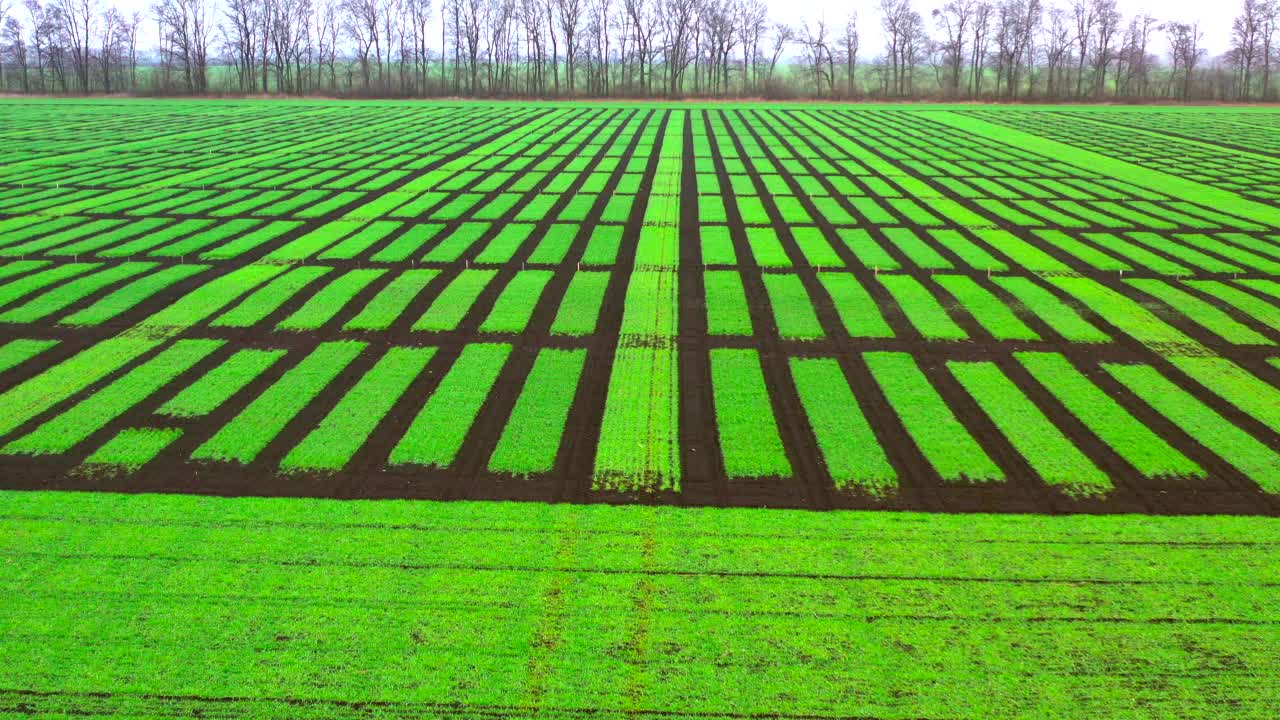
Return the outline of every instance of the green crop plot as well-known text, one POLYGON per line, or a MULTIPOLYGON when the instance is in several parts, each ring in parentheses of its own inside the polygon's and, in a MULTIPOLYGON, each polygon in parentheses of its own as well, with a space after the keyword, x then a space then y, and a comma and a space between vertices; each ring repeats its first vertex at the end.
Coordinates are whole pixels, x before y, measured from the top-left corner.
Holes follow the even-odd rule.
POLYGON ((1280 447, 1280 162, 1266 133, 1278 126, 1274 109, 1196 108, 480 103, 0 101, 0 486, 365 497, 520 498, 936 510, 1280 513, 1274 448, 1280 447))

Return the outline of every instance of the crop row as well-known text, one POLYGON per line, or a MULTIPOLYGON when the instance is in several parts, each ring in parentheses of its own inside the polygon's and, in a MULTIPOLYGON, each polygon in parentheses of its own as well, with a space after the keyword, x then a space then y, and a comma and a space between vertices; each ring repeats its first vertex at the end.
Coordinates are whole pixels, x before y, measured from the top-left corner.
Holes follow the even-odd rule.
MULTIPOLYGON (((561 454, 574 404, 602 401, 581 392, 587 350, 542 349, 508 390, 497 383, 513 362, 511 344, 472 343, 455 353, 428 347, 395 346, 382 351, 358 341, 328 342, 301 354, 251 348, 230 352, 223 341, 189 339, 162 348, 117 346, 111 355, 86 350, 0 395, 9 439, 0 451, 8 455, 76 455, 87 464, 135 470, 188 433, 207 433, 208 417, 221 425, 185 450, 192 461, 252 464, 264 457, 284 472, 330 472, 362 466, 453 468, 469 439, 486 452, 488 472, 524 476, 552 472, 561 454), (122 372, 93 392, 33 426, 29 422, 77 391, 55 393, 60 384, 113 358, 122 372), (477 419, 500 393, 515 393, 515 401, 495 425, 477 426, 477 419), (387 436, 380 454, 367 454, 371 438, 387 436), (112 431, 126 415, 138 425, 112 431)), ((793 478, 797 453, 805 452, 793 433, 812 433, 823 465, 836 489, 883 497, 895 493, 919 461, 944 484, 997 484, 1019 475, 1022 462, 1046 485, 1074 498, 1102 498, 1113 492, 1116 462, 1140 477, 1175 485, 1205 478, 1206 468, 1178 447, 1203 448, 1269 493, 1280 493, 1280 454, 1160 370, 1147 364, 1079 364, 1056 352, 1016 352, 1003 361, 960 361, 926 366, 907 353, 879 351, 844 357, 793 357, 777 366, 795 389, 801 414, 787 415, 784 386, 765 380, 771 359, 752 349, 712 349, 708 355, 717 444, 727 479, 793 478), (984 418, 963 416, 961 396, 984 418), (1005 442, 1017 454, 1014 462, 1001 448, 1005 442)), ((1280 432, 1276 389, 1223 359, 1188 358, 1174 364, 1186 378, 1214 391, 1270 432, 1280 432)), ((16 341, 0 348, 0 356, 15 367, 50 349, 48 342, 16 341)), ((644 408, 667 396, 642 398, 634 388, 652 388, 652 377, 636 376, 627 384, 611 382, 610 390, 644 408)), ((615 470, 602 438, 596 461, 598 474, 615 470)), ((678 476, 667 476, 666 483, 631 490, 679 490, 678 476)), ((113 372, 100 370, 76 384, 78 390, 113 372)))

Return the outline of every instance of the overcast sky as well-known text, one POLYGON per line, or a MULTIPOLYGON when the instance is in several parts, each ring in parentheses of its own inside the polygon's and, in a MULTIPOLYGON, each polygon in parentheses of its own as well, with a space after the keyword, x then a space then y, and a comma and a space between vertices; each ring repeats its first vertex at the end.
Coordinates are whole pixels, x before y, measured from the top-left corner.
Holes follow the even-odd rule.
MULTIPOLYGON (((1126 19, 1136 14, 1149 13, 1161 21, 1200 22, 1204 35, 1203 46, 1211 56, 1226 52, 1231 22, 1239 10, 1240 0, 1222 0, 1215 2, 1200 0, 1116 0, 1126 19)), ((764 0, 770 5, 771 19, 794 24, 805 20, 814 21, 824 16, 829 23, 840 25, 851 9, 858 11, 862 46, 861 57, 871 59, 881 54, 883 38, 879 25, 878 0, 859 0, 855 2, 835 2, 831 0, 764 0)), ((137 9, 149 16, 148 9, 154 0, 100 0, 105 4, 113 3, 127 13, 137 9)), ((942 5, 947 0, 916 0, 915 4, 932 30, 931 10, 942 5)), ((156 33, 153 22, 146 22, 141 44, 148 48, 154 45, 156 33)), ((1161 35, 1154 50, 1163 57, 1168 53, 1166 43, 1161 35)), ((1043 0, 1046 6, 1057 4, 1067 6, 1071 0, 1043 0)), ((437 17, 433 17, 434 36, 438 42, 440 28, 437 17)), ((432 0, 433 13, 438 10, 441 0, 432 0)))

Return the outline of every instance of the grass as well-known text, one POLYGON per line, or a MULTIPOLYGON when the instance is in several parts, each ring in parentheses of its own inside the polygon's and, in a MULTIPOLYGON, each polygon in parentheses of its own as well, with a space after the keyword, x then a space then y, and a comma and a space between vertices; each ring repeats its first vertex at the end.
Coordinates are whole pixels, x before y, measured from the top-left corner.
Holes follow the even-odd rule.
POLYGON ((530 237, 534 230, 535 226, 529 223, 512 223, 502 225, 497 233, 476 257, 475 261, 480 264, 489 264, 500 265, 511 260, 524 242, 530 237))
POLYGON ((1230 624, 1257 620, 1275 558, 1276 524, 1264 518, 1137 518, 802 512, 520 504, 378 502, 58 493, 5 493, 0 541, 7 558, 0 582, 29 598, 9 613, 4 637, 6 703, 20 702, 34 714, 231 714, 277 717, 344 715, 344 703, 376 703, 387 713, 439 706, 524 717, 539 714, 531 705, 590 709, 592 715, 622 717, 638 707, 703 713, 718 720, 740 713, 833 714, 879 717, 1096 717, 1104 715, 1211 717, 1238 701, 1246 717, 1262 717, 1275 696, 1266 671, 1274 664, 1275 633, 1265 624, 1244 630, 1230 624), (1181 672, 1215 657, 1233 659, 1202 678, 1181 672), (85 647, 86 632, 118 649, 111 654, 85 647), (641 659, 660 682, 625 675, 641 659), (271 666, 246 670, 245 656, 272 656, 271 666), (380 668, 379 676, 333 671, 337 667, 380 668), (700 694, 710 674, 720 679, 715 695, 700 694), (61 667, 57 678, 39 682, 41 667, 61 667), (796 676, 824 678, 797 693, 796 676), (88 592, 86 580, 115 578, 88 592), (286 587, 288 602, 266 601, 286 587))
POLYGON ((837 360, 828 358, 799 359, 793 357, 790 362, 792 375, 807 418, 816 438, 828 471, 837 489, 862 491, 874 496, 888 495, 897 490, 897 474, 887 458, 848 384, 837 360))
POLYGON ((510 352, 512 346, 505 344, 471 344, 465 347, 391 452, 388 461, 390 465, 416 465, 426 467, 447 467, 452 463, 510 352))
POLYGON ((920 452, 944 481, 954 483, 982 483, 1003 481, 1004 475, 952 411, 909 354, 891 352, 864 353, 864 359, 878 385, 920 452))
POLYGON ((887 323, 872 297, 854 276, 841 273, 831 273, 826 272, 818 274, 818 279, 832 299, 835 309, 850 337, 885 338, 894 337, 893 329, 887 323))
POLYGON ((1069 343, 1107 343, 1111 338, 1085 319, 1074 309, 1061 300, 1047 289, 1028 278, 1012 276, 999 276, 992 279, 995 284, 1012 295, 1031 313, 1037 317, 1069 343))
POLYGON ((272 280, 259 289, 251 293, 237 305, 211 321, 210 325, 216 327, 251 327, 262 322, 277 309, 295 295, 301 292, 308 286, 327 275, 332 268, 320 266, 302 266, 294 269, 272 280))
POLYGON ((1088 307, 1105 320, 1145 345, 1156 347, 1164 345, 1189 346, 1195 345, 1192 339, 1162 320, 1135 301, 1091 279, 1086 278, 1056 277, 1049 281, 1088 307))
POLYGON ((481 293, 497 273, 493 270, 468 269, 462 271, 443 289, 424 313, 412 326, 414 330, 439 332, 456 329, 481 293))
MULTIPOLYGON (((1275 355, 1280 179, 1268 157, 1267 110, 947 107, 459 103, 396 106, 374 103, 47 101, 0 102, 9 143, 0 183, 0 342, 59 340, 55 349, 30 357, 18 346, 0 378, 0 446, 17 441, 132 376, 181 341, 226 341, 224 346, 62 452, 37 461, 14 455, 0 463, 9 484, 97 487, 71 469, 123 430, 180 429, 183 433, 131 482, 124 470, 103 481, 136 490, 232 492, 251 487, 265 491, 514 494, 535 498, 874 506, 899 508, 1088 509, 1041 490, 1041 473, 1063 478, 1074 459, 1042 441, 1003 439, 1051 426, 1120 488, 1100 509, 1270 510, 1205 445, 1097 369, 1102 362, 1151 365, 1246 436, 1269 447, 1277 438, 1275 355), (449 464, 388 466, 388 456, 463 348, 491 334, 510 343, 511 361, 444 420, 460 444, 424 452, 449 464), (817 476, 730 483, 715 454, 717 396, 738 391, 766 402, 791 473, 817 476), (259 403, 273 405, 261 435, 273 435, 244 468, 189 462, 189 456, 259 403), (276 388, 311 352, 356 338, 369 346, 315 388, 276 388), (751 354, 758 367, 743 386, 702 387, 713 351, 751 354), (440 348, 396 398, 397 377, 372 372, 390 348, 440 348), (547 436, 511 471, 488 468, 506 434, 547 436), (946 365, 992 361, 1007 377, 972 370, 979 405, 946 365), (553 379, 538 358, 585 352, 582 368, 553 379), (327 429, 304 447, 308 469, 277 478, 279 463, 322 425, 327 429), (241 376, 212 381, 245 350, 263 354, 241 376), (545 402, 575 427, 518 420, 545 402), (1035 369, 1022 363, 1022 349, 1062 356, 1035 369), (863 363, 868 351, 905 352, 905 362, 863 363), (343 477, 307 483, 321 462, 343 477), (1009 482, 981 488, 956 487, 974 478, 1009 482)), ((636 660, 621 674, 639 683, 650 665, 636 660)), ((618 644, 626 658, 648 645, 639 639, 618 644)), ((833 704, 809 715, 856 715, 833 704)), ((807 678, 795 692, 811 694, 822 679, 807 678)))
POLYGON ((21 339, 12 340, 0 346, 0 373, 21 365, 31 359, 50 349, 59 343, 55 340, 27 339, 21 339))
POLYGON ((997 340, 1039 340, 1040 336, 1019 319, 1012 310, 990 291, 968 276, 943 274, 935 277, 935 281, 959 301, 962 307, 973 316, 975 320, 997 340))
POLYGON ((220 407, 229 399, 276 363, 285 354, 285 350, 263 350, 245 349, 239 351, 172 397, 157 410, 159 414, 177 417, 198 417, 207 415, 220 407))
POLYGON ((62 317, 58 322, 63 325, 76 326, 87 326, 104 324, 120 316, 156 294, 160 293, 175 284, 202 273, 209 269, 208 265, 192 264, 165 267, 148 273, 111 292, 87 307, 62 317))
POLYGON ((736 271, 706 271, 703 276, 707 315, 707 332, 712 335, 729 335, 750 336, 753 331, 746 295, 741 278, 736 271))
POLYGON ((348 271, 332 280, 308 299, 305 303, 278 324, 276 329, 293 331, 316 330, 324 325, 341 311, 360 291, 385 273, 386 269, 357 269, 348 271))
POLYGON ((161 344, 162 340, 145 337, 121 336, 100 342, 0 394, 0 435, 8 434, 35 417, 116 371, 161 344))
POLYGON ((553 468, 566 428, 565 424, 578 387, 578 383, 586 358, 586 350, 567 350, 545 349, 539 352, 488 463, 489 471, 524 476, 548 472, 553 468))
POLYGON ((1280 308, 1231 285, 1219 281, 1207 280, 1186 281, 1187 286, 1220 300, 1273 330, 1280 331, 1280 308))
POLYGON ((596 331, 602 303, 610 280, 609 272, 582 271, 574 274, 567 288, 551 327, 551 333, 555 335, 578 336, 590 335, 596 331))
POLYGON ((808 293, 799 277, 791 274, 764 274, 762 279, 773 313, 778 333, 782 338, 792 340, 815 340, 824 337, 824 332, 808 293))
POLYGON ((791 228, 793 237, 809 265, 820 268, 842 268, 846 265, 819 229, 815 227, 802 226, 791 228))
POLYGON ((1109 477, 1077 448, 993 362, 949 362, 947 367, 1044 482, 1060 490, 1069 497, 1103 497, 1114 489, 1109 477))
POLYGON ((544 289, 553 276, 553 272, 542 270, 525 270, 515 274, 507 284, 497 299, 492 310, 480 326, 480 331, 487 333, 520 333, 524 331, 532 316, 544 289))
POLYGON ((1023 352, 1014 357, 1078 419, 1145 477, 1194 478, 1204 477, 1204 470, 1135 418, 1060 354, 1023 352))
POLYGON ((1243 368, 1227 359, 1219 357, 1174 357, 1169 360, 1177 368, 1210 390, 1263 424, 1273 432, 1280 433, 1280 389, 1258 378, 1243 368))
POLYGON ((5 306, 48 286, 91 271, 101 266, 94 263, 73 263, 56 266, 0 285, 0 307, 5 306))
POLYGON ((755 263, 761 267, 772 268, 784 268, 791 267, 792 263, 783 246, 776 232, 771 228, 746 227, 745 231, 747 242, 750 249, 755 263))
POLYGON ((1182 389, 1148 365, 1103 364, 1103 368, 1117 380, 1199 443, 1235 467, 1267 493, 1280 494, 1280 454, 1229 422, 1216 412, 1182 389))
POLYGON ((58 454, 67 452, 137 404, 143 401, 224 344, 220 340, 179 340, 150 359, 57 416, 45 422, 31 432, 8 443, 3 449, 3 453, 37 455, 58 454))
POLYGON ((561 263, 567 255, 572 244, 579 230, 579 225, 558 223, 550 226, 538 242, 528 260, 529 263, 555 265, 561 263))
POLYGON ((152 263, 140 262, 127 262, 79 277, 60 285, 0 314, 0 322, 15 323, 31 323, 58 312, 104 288, 150 270, 156 266, 152 263))
POLYGON ((623 230, 622 226, 598 225, 591 233, 582 257, 582 264, 590 266, 608 266, 615 263, 621 244, 623 230))
POLYGON ((854 254, 864 267, 875 270, 892 270, 900 268, 900 263, 880 245, 870 233, 862 229, 838 229, 837 234, 849 250, 854 254))
POLYGON ((444 225, 439 223, 428 223, 424 224, 413 224, 404 232, 397 236, 381 249, 371 255, 370 259, 374 262, 385 263, 401 262, 412 256, 424 245, 429 242, 444 229, 444 225))
POLYGON ((701 258, 705 265, 737 265, 737 258, 732 239, 728 228, 724 226, 704 226, 699 229, 701 258))
POLYGON ((135 472, 152 460, 182 435, 183 431, 179 428, 126 428, 102 445, 85 459, 84 465, 92 475, 98 468, 135 472))
POLYGON ((1275 345, 1272 341, 1232 318, 1225 312, 1205 301, 1175 287, 1166 281, 1158 279, 1132 279, 1125 282, 1130 286, 1167 304, 1178 314, 1195 322, 1229 343, 1247 345, 1275 345))
POLYGON ((896 248, 906 256, 912 263, 921 268, 934 270, 939 269, 953 269, 952 263, 912 230, 908 228, 900 228, 892 227, 881 230, 889 244, 896 248))
POLYGON ((323 343, 286 372, 269 388, 256 398, 192 453, 192 459, 249 464, 266 448, 280 431, 353 360, 365 349, 367 343, 350 341, 323 343))
POLYGON ((342 326, 348 330, 370 330, 375 331, 386 330, 401 316, 409 305, 441 271, 433 269, 410 269, 404 271, 389 282, 352 318, 342 326))
POLYGON ((719 442, 726 473, 730 479, 757 477, 790 477, 792 470, 783 447, 764 380, 758 355, 754 350, 714 349, 710 354, 712 385, 719 442))
POLYGON ((345 467, 381 421, 435 354, 436 348, 391 347, 360 379, 313 430, 282 459, 280 467, 284 471, 303 470, 337 471, 345 467))
POLYGON ((142 320, 138 327, 170 331, 194 326, 233 302, 256 287, 286 270, 285 266, 261 265, 248 265, 225 274, 185 295, 166 307, 142 320))
POLYGON ((943 307, 926 287, 913 277, 905 275, 881 275, 878 280, 889 292, 911 324, 924 338, 932 340, 963 340, 968 338, 968 334, 951 318, 943 307))

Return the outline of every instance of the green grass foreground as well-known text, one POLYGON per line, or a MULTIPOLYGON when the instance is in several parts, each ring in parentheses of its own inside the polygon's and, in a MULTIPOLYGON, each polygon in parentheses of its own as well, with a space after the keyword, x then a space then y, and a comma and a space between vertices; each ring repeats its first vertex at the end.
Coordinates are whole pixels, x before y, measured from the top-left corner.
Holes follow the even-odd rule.
POLYGON ((1275 718, 1280 705, 1280 521, 1257 517, 1002 516, 385 501, 341 501, 19 492, 0 494, 0 717, 537 717, 1076 718, 1275 718))

